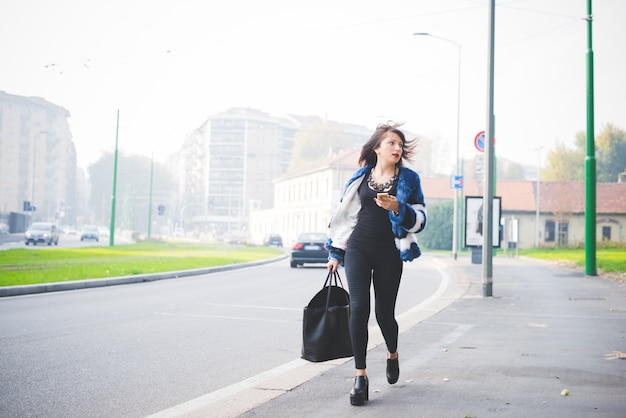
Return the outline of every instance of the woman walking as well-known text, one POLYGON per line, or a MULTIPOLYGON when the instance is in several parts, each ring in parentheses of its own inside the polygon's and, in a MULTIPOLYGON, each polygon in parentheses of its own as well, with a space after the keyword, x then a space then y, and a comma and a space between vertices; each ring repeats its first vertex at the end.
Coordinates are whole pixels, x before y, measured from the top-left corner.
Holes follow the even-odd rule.
POLYGON ((407 140, 397 124, 381 124, 362 148, 359 160, 360 168, 355 172, 346 185, 343 196, 329 226, 329 256, 328 269, 335 271, 340 264, 344 265, 350 294, 350 331, 354 354, 356 375, 350 396, 351 405, 362 405, 369 399, 368 390, 369 385, 366 370, 366 355, 368 340, 368 322, 370 314, 370 288, 373 282, 375 297, 375 315, 388 349, 386 375, 389 384, 395 384, 399 378, 398 339, 399 330, 395 315, 395 308, 403 267, 403 261, 411 261, 421 255, 415 235, 425 227, 427 218, 420 178, 417 173, 403 165, 403 160, 410 161, 416 143, 407 140))

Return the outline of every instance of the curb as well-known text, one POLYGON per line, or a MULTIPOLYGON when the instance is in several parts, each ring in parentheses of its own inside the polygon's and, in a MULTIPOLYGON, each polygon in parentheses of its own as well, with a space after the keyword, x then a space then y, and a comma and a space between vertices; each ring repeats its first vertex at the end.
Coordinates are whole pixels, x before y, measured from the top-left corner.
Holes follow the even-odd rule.
MULTIPOLYGON (((150 415, 146 418, 202 418, 206 417, 223 418, 235 418, 246 413, 252 413, 257 408, 291 391, 312 379, 348 362, 353 361, 351 357, 316 363, 312 363, 302 359, 296 359, 279 367, 243 381, 150 415)), ((397 317, 401 334, 429 318, 444 310, 456 301, 470 293, 470 277, 454 265, 435 256, 430 261, 444 278, 442 286, 432 297, 397 317)), ((378 326, 370 328, 368 352, 374 350, 385 343, 378 326)))

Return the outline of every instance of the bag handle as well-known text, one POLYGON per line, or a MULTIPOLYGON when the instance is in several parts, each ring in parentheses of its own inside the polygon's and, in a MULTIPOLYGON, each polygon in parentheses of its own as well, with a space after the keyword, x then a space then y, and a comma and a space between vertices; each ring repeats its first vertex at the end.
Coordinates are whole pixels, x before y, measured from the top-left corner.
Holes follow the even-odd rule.
POLYGON ((327 311, 330 305, 330 300, 333 283, 333 278, 334 280, 335 286, 340 286, 343 290, 343 284, 339 275, 338 271, 335 271, 329 270, 325 283, 323 288, 327 286, 327 284, 329 288, 327 292, 326 307, 327 311))
POLYGON ((333 278, 335 286, 339 286, 343 288, 344 288, 341 278, 338 271, 333 272, 332 270, 329 270, 327 277, 324 283, 323 288, 327 286, 332 286, 333 284, 333 278))

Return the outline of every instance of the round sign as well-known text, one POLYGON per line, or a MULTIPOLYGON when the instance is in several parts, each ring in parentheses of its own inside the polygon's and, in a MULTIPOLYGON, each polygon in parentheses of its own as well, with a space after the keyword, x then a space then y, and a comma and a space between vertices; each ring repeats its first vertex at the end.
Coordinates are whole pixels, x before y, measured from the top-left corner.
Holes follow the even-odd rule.
MULTIPOLYGON (((480 152, 484 152, 485 150, 485 131, 480 131, 476 136, 474 140, 474 144, 476 149, 480 152)), ((495 136, 494 138, 494 146, 495 144, 495 136)))

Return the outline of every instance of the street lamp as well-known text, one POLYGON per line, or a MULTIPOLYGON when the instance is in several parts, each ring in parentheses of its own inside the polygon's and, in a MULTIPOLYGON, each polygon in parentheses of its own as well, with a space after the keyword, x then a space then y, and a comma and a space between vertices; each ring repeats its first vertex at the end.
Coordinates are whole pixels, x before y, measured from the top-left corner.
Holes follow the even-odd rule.
POLYGON ((540 223, 540 159, 541 151, 543 147, 539 147, 535 149, 538 153, 537 169, 536 190, 536 223, 535 244, 535 248, 539 248, 540 223))
POLYGON ((460 96, 461 74, 461 44, 449 39, 430 34, 430 33, 419 32, 412 34, 418 36, 429 36, 447 42, 454 44, 457 48, 458 54, 457 94, 457 115, 456 138, 456 155, 455 166, 454 197, 453 220, 453 256, 456 261, 457 255, 459 244, 459 220, 458 199, 459 201, 458 190, 456 180, 460 175, 459 137, 460 119, 460 96))
POLYGON ((37 148, 37 140, 40 134, 48 134, 48 131, 40 131, 35 134, 33 141, 33 163, 31 183, 31 200, 30 204, 31 210, 31 222, 33 216, 32 209, 35 208, 35 203, 34 199, 35 195, 35 186, 36 170, 37 148))

